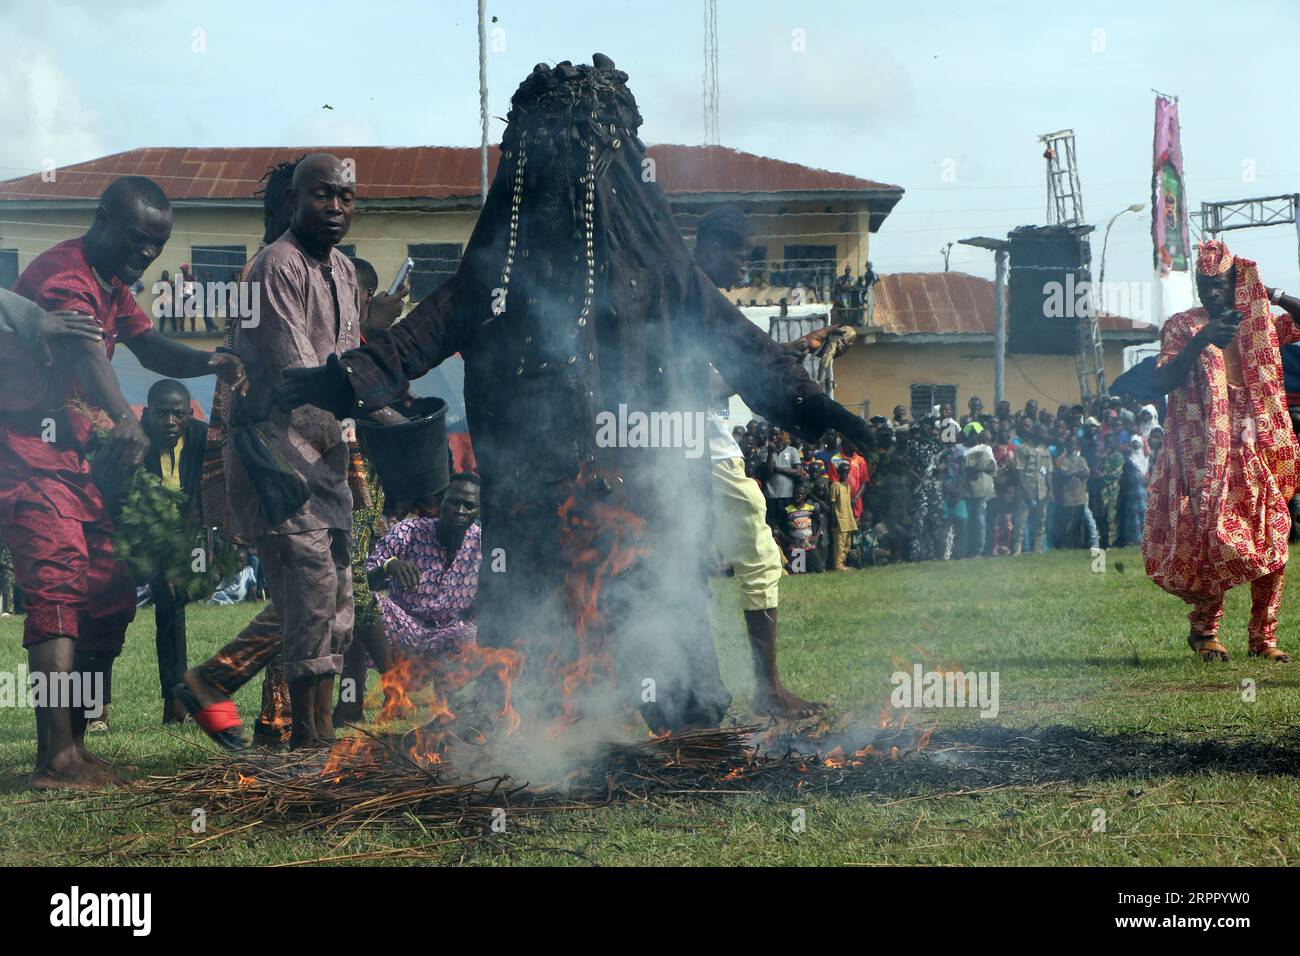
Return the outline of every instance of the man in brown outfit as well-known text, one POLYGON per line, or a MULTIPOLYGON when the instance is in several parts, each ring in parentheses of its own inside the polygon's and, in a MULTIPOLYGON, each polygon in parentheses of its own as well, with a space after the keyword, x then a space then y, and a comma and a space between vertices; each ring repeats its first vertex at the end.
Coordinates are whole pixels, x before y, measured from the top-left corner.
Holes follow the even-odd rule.
POLYGON ((353 500, 347 484, 348 448, 335 417, 310 406, 280 413, 269 401, 286 368, 311 367, 359 345, 360 299, 353 263, 335 247, 348 232, 356 190, 341 161, 327 153, 305 157, 295 170, 289 193, 294 209, 290 230, 258 253, 245 278, 259 286, 260 320, 241 328, 235 348, 249 368, 250 394, 234 403, 227 478, 233 531, 257 546, 282 632, 285 676, 290 690, 293 747, 330 743, 334 737, 331 715, 334 679, 351 638, 353 614, 350 562, 353 500))

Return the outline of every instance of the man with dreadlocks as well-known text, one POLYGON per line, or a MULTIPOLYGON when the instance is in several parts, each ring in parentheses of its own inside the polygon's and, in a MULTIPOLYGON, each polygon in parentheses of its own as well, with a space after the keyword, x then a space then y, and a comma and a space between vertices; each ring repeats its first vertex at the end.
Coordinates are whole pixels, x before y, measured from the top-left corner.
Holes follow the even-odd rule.
POLYGON ((1168 397, 1167 437, 1151 481, 1142 547, 1148 575, 1161 587, 1192 605, 1188 643, 1203 660, 1228 660, 1227 649, 1216 639, 1227 589, 1250 581, 1253 603, 1248 627, 1249 654, 1280 662, 1291 659, 1277 645, 1276 634, 1290 527, 1288 502, 1297 484, 1297 442, 1288 416, 1279 345, 1300 341, 1300 299, 1263 287, 1254 261, 1232 255, 1222 241, 1209 241, 1198 249, 1197 284, 1202 306, 1172 316, 1162 328, 1156 384, 1168 397), (1284 308, 1285 314, 1273 315, 1269 301, 1284 308))
POLYGON ((693 263, 637 133, 642 121, 624 74, 599 53, 591 66, 538 64, 513 97, 496 177, 457 273, 390 331, 316 369, 290 369, 275 398, 285 408, 309 402, 343 417, 386 406, 413 379, 458 351, 465 359, 465 405, 482 478, 482 565, 479 602, 479 645, 523 652, 522 696, 541 718, 571 719, 599 704, 592 695, 616 687, 623 703, 638 703, 653 730, 716 726, 729 706, 708 624, 710 459, 675 448, 622 447, 595 423, 618 408, 702 416, 709 400, 710 361, 755 411, 811 437, 833 428, 866 443, 866 423, 822 394, 792 357, 743 317, 693 263))
MULTIPOLYGON (((273 605, 268 604, 232 639, 210 658, 186 673, 173 695, 189 710, 204 731, 222 746, 232 750, 243 749, 242 723, 232 699, 237 690, 262 671, 262 705, 254 725, 253 744, 277 749, 289 743, 291 718, 288 686, 283 675, 282 645, 279 619, 273 605)), ((207 525, 230 537, 229 503, 226 488, 226 446, 232 397, 229 389, 219 382, 214 393, 204 456, 202 483, 202 507, 207 525)), ((300 158, 273 166, 264 176, 262 190, 264 230, 259 252, 289 230, 293 210, 287 193, 300 158)), ((226 331, 226 349, 235 349, 240 320, 231 318, 226 331)), ((237 282, 245 281, 252 259, 242 269, 237 282)))

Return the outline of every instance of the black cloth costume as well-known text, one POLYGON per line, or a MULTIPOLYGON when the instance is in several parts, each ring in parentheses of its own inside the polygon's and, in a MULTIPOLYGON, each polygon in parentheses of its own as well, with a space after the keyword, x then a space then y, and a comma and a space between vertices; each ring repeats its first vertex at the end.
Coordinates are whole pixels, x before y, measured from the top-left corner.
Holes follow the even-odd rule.
POLYGON ((641 118, 623 72, 598 53, 592 65, 537 66, 513 97, 498 170, 457 273, 388 332, 280 389, 281 404, 312 402, 345 417, 392 403, 413 380, 458 351, 465 360, 465 406, 481 477, 483 562, 478 594, 478 634, 481 645, 518 648, 527 656, 515 704, 550 697, 541 714, 573 710, 560 696, 563 685, 587 695, 581 709, 638 705, 653 730, 718 725, 731 700, 721 679, 709 624, 706 562, 711 554, 710 455, 691 458, 681 449, 598 447, 597 414, 620 410, 702 412, 708 407, 710 361, 757 413, 809 437, 836 428, 866 447, 865 422, 825 396, 793 357, 744 317, 693 264, 656 173, 637 134, 641 118), (578 657, 613 658, 609 670, 576 664, 578 657), (494 571, 494 556, 505 557, 506 571, 494 571))

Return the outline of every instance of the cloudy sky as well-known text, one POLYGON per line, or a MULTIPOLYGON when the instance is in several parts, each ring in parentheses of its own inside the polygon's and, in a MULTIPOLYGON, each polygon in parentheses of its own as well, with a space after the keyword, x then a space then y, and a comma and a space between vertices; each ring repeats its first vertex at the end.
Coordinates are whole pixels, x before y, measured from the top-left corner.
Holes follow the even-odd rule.
MULTIPOLYGON (((948 241, 1044 221, 1046 195, 1039 133, 1070 127, 1076 131, 1086 213, 1099 226, 1129 203, 1149 202, 1154 87, 1180 96, 1190 203, 1300 191, 1293 38, 1300 23, 1300 5, 1291 0, 1149 4, 1103 0, 1072 7, 1026 0, 908 4, 718 0, 720 126, 723 145, 904 186, 907 194, 873 242, 874 265, 885 273, 942 269, 941 247, 948 241)), ((305 2, 116 0, 0 0, 0 113, 10 125, 0 142, 0 178, 143 146, 340 145, 475 145, 478 141, 477 24, 474 0, 305 2)), ((703 0, 489 0, 498 46, 488 61, 491 114, 504 117, 511 92, 535 62, 610 55, 628 74, 646 120, 642 137, 649 142, 702 142, 703 0)), ((1266 282, 1300 287, 1295 230, 1281 226, 1228 234, 1236 249, 1260 260, 1266 282)), ((1113 227, 1107 260, 1107 280, 1142 280, 1150 277, 1149 214, 1127 214, 1113 227)), ((955 246, 952 268, 991 276, 991 255, 955 246)))

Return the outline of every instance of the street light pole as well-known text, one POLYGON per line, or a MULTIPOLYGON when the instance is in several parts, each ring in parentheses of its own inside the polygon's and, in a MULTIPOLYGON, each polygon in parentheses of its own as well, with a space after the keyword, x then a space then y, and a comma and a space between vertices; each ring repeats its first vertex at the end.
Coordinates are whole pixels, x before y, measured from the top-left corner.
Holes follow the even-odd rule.
POLYGON ((1099 307, 1104 301, 1102 295, 1104 283, 1105 262, 1109 233, 1116 220, 1122 215, 1127 212, 1139 213, 1145 208, 1145 203, 1136 203, 1121 210, 1111 217, 1104 232, 1103 245, 1097 287, 1097 299, 1099 307))

